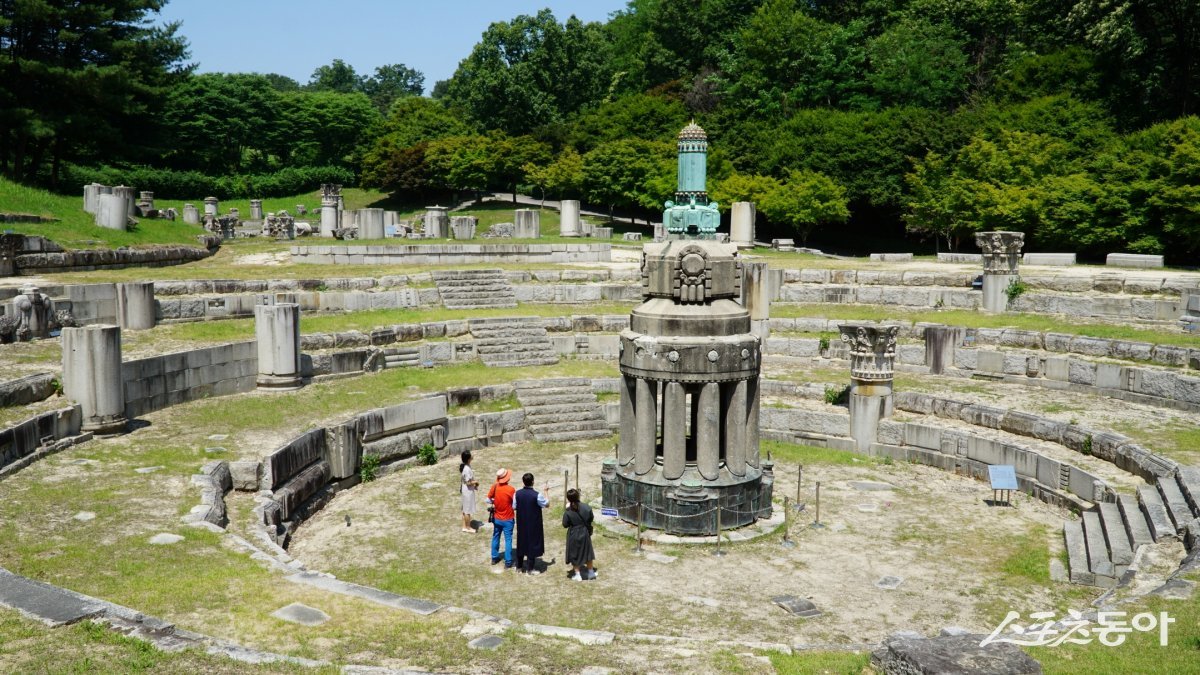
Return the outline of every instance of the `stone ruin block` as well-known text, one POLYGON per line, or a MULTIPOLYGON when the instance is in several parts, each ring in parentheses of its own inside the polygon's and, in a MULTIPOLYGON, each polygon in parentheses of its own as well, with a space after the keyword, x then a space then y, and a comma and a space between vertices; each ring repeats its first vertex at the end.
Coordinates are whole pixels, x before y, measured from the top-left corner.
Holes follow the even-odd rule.
POLYGON ((294 439, 267 456, 264 461, 266 472, 266 484, 273 490, 278 488, 306 467, 319 459, 324 453, 325 429, 314 429, 294 439))

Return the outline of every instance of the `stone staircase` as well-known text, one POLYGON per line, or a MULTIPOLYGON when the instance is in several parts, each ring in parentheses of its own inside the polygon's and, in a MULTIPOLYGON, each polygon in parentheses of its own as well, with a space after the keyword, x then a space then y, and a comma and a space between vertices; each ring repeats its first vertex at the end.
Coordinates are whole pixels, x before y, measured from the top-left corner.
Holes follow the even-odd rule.
POLYGON ((476 352, 485 366, 510 367, 557 364, 559 359, 548 337, 547 331, 538 317, 516 317, 518 318, 472 319, 468 320, 468 328, 474 338, 476 352))
POLYGON ((453 309, 503 308, 517 307, 517 302, 513 288, 502 270, 491 269, 489 270, 455 270, 433 271, 432 276, 444 306, 453 309))
POLYGON ((526 427, 536 441, 569 441, 609 437, 611 433, 603 410, 591 388, 591 381, 587 378, 560 378, 562 379, 518 381, 513 384, 517 398, 525 410, 526 427))
POLYGON ((1081 520, 1064 522, 1064 534, 1069 560, 1071 583, 1113 588, 1127 579, 1138 547, 1169 538, 1178 537, 1189 522, 1200 516, 1200 467, 1181 467, 1175 475, 1159 478, 1155 486, 1139 486, 1136 498, 1131 495, 1119 495, 1118 501, 1098 503, 1095 508, 1083 513, 1081 520))

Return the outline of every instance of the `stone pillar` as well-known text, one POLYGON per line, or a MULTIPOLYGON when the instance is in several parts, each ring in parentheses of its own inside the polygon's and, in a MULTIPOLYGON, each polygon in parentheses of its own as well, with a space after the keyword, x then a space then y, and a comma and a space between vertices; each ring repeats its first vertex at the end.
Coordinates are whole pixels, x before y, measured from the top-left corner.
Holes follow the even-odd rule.
POLYGON ((769 335, 769 310, 772 296, 771 277, 767 263, 743 263, 742 268, 741 295, 741 303, 749 312, 751 320, 751 332, 765 341, 769 335))
POLYGON ((63 328, 62 333, 63 385, 65 395, 80 405, 82 414, 82 430, 101 435, 124 432, 126 423, 122 365, 120 327, 97 324, 79 328, 63 328))
POLYGON ((725 455, 726 465, 731 474, 740 477, 745 476, 747 463, 746 454, 746 440, 748 409, 748 402, 747 398, 749 390, 747 380, 740 380, 723 385, 723 403, 726 417, 723 422, 725 455))
POLYGON ((1019 280, 1018 267, 1025 233, 1017 232, 995 231, 976 233, 976 242, 981 250, 984 264, 983 287, 983 310, 994 312, 1003 312, 1007 310, 1009 301, 1007 291, 1011 283, 1019 280))
POLYGON ((628 376, 623 376, 621 380, 620 400, 621 410, 620 427, 618 451, 618 464, 623 467, 633 462, 636 455, 637 416, 636 399, 636 379, 628 376))
POLYGON ((436 206, 426 207, 426 212, 424 216, 424 238, 432 238, 443 239, 448 237, 449 227, 449 222, 448 209, 445 207, 436 206))
POLYGON ((746 430, 746 461, 749 466, 756 469, 760 468, 760 428, 759 399, 760 395, 758 377, 747 380, 747 404, 748 408, 745 426, 746 430))
POLYGON ((850 422, 850 434, 859 452, 870 454, 870 446, 877 441, 879 419, 892 416, 893 408, 893 380, 896 343, 899 327, 894 325, 852 324, 839 325, 842 341, 848 345, 851 364, 851 384, 849 400, 850 422))
POLYGON ((664 386, 664 420, 662 433, 663 445, 663 478, 673 480, 680 478, 684 472, 686 461, 686 429, 684 422, 687 409, 686 402, 686 391, 684 385, 678 382, 667 382, 664 386))
POLYGON ((656 390, 657 384, 641 378, 636 379, 636 441, 635 474, 642 475, 647 473, 655 466, 657 438, 657 419, 656 390))
POLYGON ((154 282, 130 282, 116 284, 117 298, 117 314, 120 327, 124 330, 144 330, 153 328, 155 324, 155 309, 154 282))
POLYGON ((567 237, 577 237, 582 236, 582 227, 580 217, 580 202, 577 200, 562 200, 560 210, 560 236, 567 237))
POLYGON ((925 352, 925 364, 929 369, 930 374, 944 374, 954 363, 954 353, 956 348, 961 345, 965 334, 965 329, 960 327, 938 326, 929 326, 924 329, 925 352))
POLYGON ((100 227, 123 231, 127 230, 128 216, 128 207, 126 197, 119 194, 100 194, 95 217, 95 224, 100 227))
POLYGON ((184 223, 196 225, 200 224, 200 218, 198 208, 193 204, 187 203, 183 205, 182 218, 184 223))
POLYGON ((653 226, 654 229, 653 236, 655 242, 659 242, 666 241, 667 237, 667 231, 665 225, 662 223, 654 223, 653 226))
POLYGON ((716 382, 706 382, 701 386, 696 403, 696 426, 693 431, 697 450, 697 467, 700 474, 707 480, 715 480, 718 476, 721 442, 721 417, 722 419, 720 385, 716 382))
POLYGON ((1183 306, 1183 313, 1179 321, 1186 332, 1194 332, 1200 329, 1200 288, 1187 288, 1182 290, 1181 295, 1181 303, 1183 306))
POLYGON ((535 209, 517 209, 514 215, 514 227, 515 231, 514 236, 518 238, 533 239, 540 238, 540 211, 535 209))
MULTIPOLYGON (((84 186, 84 211, 95 216, 98 208, 99 195, 101 194, 101 188, 106 187, 96 183, 92 183, 84 186)), ((111 193, 111 188, 108 188, 108 193, 111 193)))
POLYGON ((112 188, 112 194, 121 196, 125 200, 126 218, 136 216, 136 193, 134 188, 126 186, 117 186, 112 188))
POLYGON ((755 228, 756 210, 754 202, 734 202, 731 207, 731 221, 730 242, 741 247, 752 247, 755 237, 755 228))
POLYGON ((300 364, 300 329, 299 325, 300 309, 297 303, 281 303, 273 305, 257 305, 255 309, 258 370, 257 384, 260 389, 281 390, 293 390, 301 387, 300 364))
POLYGON ((363 240, 376 240, 384 238, 384 210, 379 208, 366 208, 357 210, 356 215, 356 220, 358 224, 358 239, 363 240))
POLYGON ((473 216, 455 216, 450 218, 450 226, 455 240, 469 240, 474 238, 477 224, 477 218, 473 216))
POLYGON ((258 199, 250 200, 250 220, 261 221, 263 218, 263 213, 262 200, 258 199))
POLYGON ((338 202, 336 198, 323 198, 321 205, 321 215, 319 236, 329 238, 334 237, 334 231, 339 228, 339 215, 338 202))
POLYGON ((206 215, 210 215, 216 217, 218 214, 219 202, 217 198, 212 196, 204 198, 204 209, 203 213, 206 215))
POLYGON ((138 201, 138 206, 147 211, 154 209, 154 193, 151 191, 140 191, 138 201))

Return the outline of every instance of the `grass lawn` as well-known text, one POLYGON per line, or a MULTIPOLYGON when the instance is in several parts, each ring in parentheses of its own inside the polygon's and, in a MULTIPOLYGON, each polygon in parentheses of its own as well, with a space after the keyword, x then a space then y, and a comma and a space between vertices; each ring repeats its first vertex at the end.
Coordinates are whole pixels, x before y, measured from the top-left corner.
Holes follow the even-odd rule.
POLYGON ((1038 331, 1066 333, 1100 338, 1137 341, 1200 348, 1200 337, 1166 329, 1144 328, 1128 325, 1068 320, 1043 314, 1019 313, 992 314, 967 310, 915 310, 882 305, 800 304, 774 303, 771 308, 771 317, 822 318, 836 320, 882 321, 895 320, 937 323, 975 328, 1013 328, 1038 331))
POLYGON ((62 196, 40 189, 23 186, 0 177, 0 210, 56 218, 60 222, 46 223, 5 223, 3 229, 23 234, 44 236, 66 248, 108 248, 171 244, 198 245, 196 237, 205 233, 202 228, 177 221, 143 219, 133 231, 123 232, 99 227, 95 225, 93 216, 83 211, 82 191, 77 196, 62 196))

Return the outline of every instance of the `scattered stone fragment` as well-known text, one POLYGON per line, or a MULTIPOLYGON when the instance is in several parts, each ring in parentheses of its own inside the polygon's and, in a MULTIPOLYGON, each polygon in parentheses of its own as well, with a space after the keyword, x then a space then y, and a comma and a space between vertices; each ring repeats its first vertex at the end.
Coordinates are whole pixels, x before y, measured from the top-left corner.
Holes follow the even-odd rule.
POLYGON ((813 618, 822 614, 811 601, 790 595, 772 596, 771 601, 791 614, 804 618, 813 618))
POLYGON ((89 459, 85 459, 81 458, 70 461, 69 464, 76 465, 80 465, 99 464, 96 460, 89 459))
POLYGON ((1068 571, 1062 561, 1056 558, 1052 558, 1049 562, 1049 574, 1051 581, 1055 582, 1066 583, 1069 579, 1068 571))
POLYGON ((94 520, 96 516, 95 512, 81 511, 74 515, 73 518, 78 521, 83 522, 94 520))
POLYGON ((432 482, 427 482, 420 485, 421 489, 431 489, 435 488, 442 487, 442 483, 436 482, 430 481, 432 482))
POLYGON ((495 635, 483 635, 468 642, 468 647, 472 649, 481 650, 493 650, 497 648, 503 643, 503 639, 495 635))
POLYGON ((865 503, 857 505, 858 511, 866 513, 874 512, 878 512, 878 505, 874 503, 865 503))
POLYGON ((139 474, 148 474, 156 472, 165 468, 166 467, 160 466, 150 466, 146 467, 142 467, 135 469, 135 472, 139 474))
POLYGON ((884 576, 875 582, 876 587, 886 590, 894 590, 900 586, 903 581, 902 578, 894 576, 884 576))
POLYGON ((961 635, 933 638, 919 638, 915 639, 890 637, 884 642, 884 647, 872 654, 871 662, 876 669, 884 673, 986 673, 1000 675, 1030 675, 1043 673, 1040 664, 1015 645, 1008 643, 993 643, 983 647, 978 646, 985 636, 981 635, 961 635))
POLYGON ((1153 594, 1167 599, 1180 600, 1187 600, 1191 598, 1196 586, 1196 582, 1187 579, 1177 578, 1168 581, 1153 591, 1153 594))
POLYGON ((330 619, 329 615, 318 609, 304 605, 300 603, 293 603, 273 612, 271 616, 278 618, 282 620, 309 626, 315 626, 320 625, 326 622, 330 619))
POLYGON ((645 552, 645 559, 662 564, 668 564, 674 562, 677 558, 673 556, 663 554, 655 552, 645 552))
POLYGON ((156 545, 168 545, 176 543, 185 539, 182 536, 169 533, 160 533, 150 538, 149 543, 156 545))
POLYGON ((971 631, 965 628, 958 626, 946 626, 941 629, 939 634, 944 637, 967 635, 971 634, 971 631))
POLYGON ((213 434, 208 436, 207 435, 207 440, 219 441, 224 440, 228 438, 228 434, 213 434))
POLYGON ((841 532, 845 530, 847 526, 843 523, 840 522, 829 525, 829 530, 832 532, 841 532))
POLYGON ((710 598, 695 596, 683 596, 682 600, 687 603, 699 606, 705 606, 715 608, 720 607, 721 603, 717 600, 710 598))
POLYGON ((868 481, 853 481, 849 483, 854 489, 862 491, 889 491, 894 490, 894 486, 888 483, 868 481))
POLYGON ((615 669, 598 666, 589 666, 580 671, 580 675, 610 675, 617 672, 615 669))
POLYGON ((215 446, 211 447, 206 447, 204 451, 207 454, 222 454, 228 452, 227 448, 219 446, 215 446))

